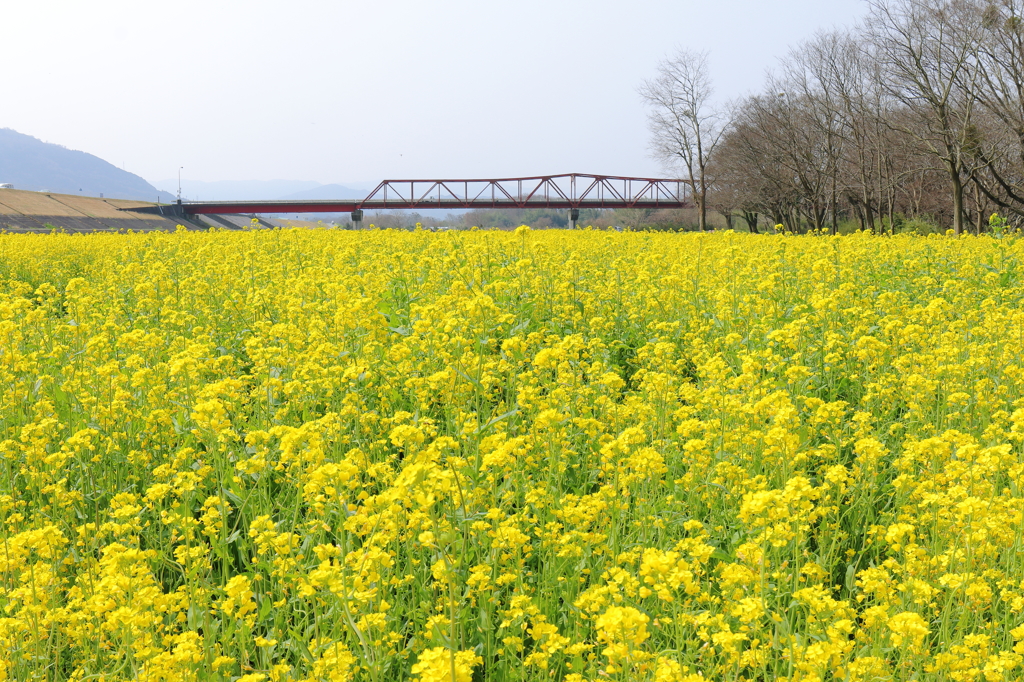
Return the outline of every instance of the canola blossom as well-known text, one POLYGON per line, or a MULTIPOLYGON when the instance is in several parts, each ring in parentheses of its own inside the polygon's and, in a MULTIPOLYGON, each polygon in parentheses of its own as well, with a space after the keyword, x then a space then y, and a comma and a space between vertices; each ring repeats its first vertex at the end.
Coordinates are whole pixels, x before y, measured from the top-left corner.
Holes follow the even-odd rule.
POLYGON ((0 681, 460 682, 549 680, 756 681, 1014 680, 1024 678, 1024 278, 1024 242, 1003 238, 668 234, 519 230, 514 233, 295 230, 121 235, 0 235, 0 681))

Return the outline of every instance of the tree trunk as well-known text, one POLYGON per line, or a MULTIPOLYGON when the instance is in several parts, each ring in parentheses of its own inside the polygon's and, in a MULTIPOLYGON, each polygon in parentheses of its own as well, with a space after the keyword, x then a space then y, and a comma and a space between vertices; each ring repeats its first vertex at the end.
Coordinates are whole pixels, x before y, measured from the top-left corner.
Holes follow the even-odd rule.
POLYGON ((947 170, 950 176, 953 196, 953 224, 954 234, 958 236, 962 234, 964 226, 964 190, 962 180, 960 176, 959 170, 952 161, 947 161, 947 170))
POLYGON ((883 188, 883 180, 882 165, 883 167, 882 153, 875 156, 877 160, 876 164, 877 194, 879 202, 878 211, 878 231, 881 235, 885 233, 884 217, 885 203, 885 194, 883 188))
POLYGON ((706 209, 707 188, 704 182, 701 181, 700 196, 698 208, 698 219, 700 232, 703 232, 707 230, 706 209))
POLYGON ((986 206, 977 182, 975 182, 973 188, 973 195, 975 210, 975 234, 980 235, 984 228, 984 215, 986 206))
POLYGON ((838 230, 837 205, 837 171, 834 167, 831 180, 831 207, 831 218, 830 235, 836 235, 838 230))
POLYGON ((748 226, 748 228, 751 233, 758 234, 759 232, 758 228, 759 214, 755 212, 743 211, 741 215, 748 226))
POLYGON ((888 210, 889 230, 891 235, 895 235, 895 225, 894 221, 895 211, 895 193, 890 191, 888 205, 888 210))
POLYGON ((811 226, 815 232, 819 232, 822 228, 822 221, 824 213, 820 208, 816 200, 810 204, 810 220, 811 226))
POLYGON ((848 198, 856 213, 856 215, 861 231, 866 230, 865 214, 864 216, 863 203, 851 195, 848 198))

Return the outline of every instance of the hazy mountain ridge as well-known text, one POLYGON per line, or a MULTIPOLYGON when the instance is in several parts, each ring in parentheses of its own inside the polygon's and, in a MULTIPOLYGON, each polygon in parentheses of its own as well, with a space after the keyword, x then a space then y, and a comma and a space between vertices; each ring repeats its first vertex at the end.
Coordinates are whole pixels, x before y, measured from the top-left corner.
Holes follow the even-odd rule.
POLYGON ((102 159, 86 152, 69 149, 57 144, 49 143, 7 128, 0 128, 0 183, 9 183, 18 189, 90 196, 149 201, 170 201, 174 198, 168 193, 160 191, 141 177, 121 169, 102 159))
MULTIPOLYGON (((183 176, 181 180, 181 194, 184 201, 243 201, 277 199, 285 195, 319 187, 320 183, 313 181, 300 181, 276 179, 272 180, 229 180, 211 181, 193 180, 183 176)), ((177 194, 178 180, 173 178, 164 180, 154 181, 154 185, 168 190, 172 194, 177 194)))
MULTIPOLYGON (((246 201, 269 200, 303 200, 362 199, 372 190, 345 186, 338 184, 322 184, 314 181, 276 180, 214 181, 197 181, 183 178, 181 182, 182 199, 188 201, 246 201)), ((176 195, 178 179, 170 179, 153 182, 158 187, 171 188, 176 195)))
MULTIPOLYGON (((46 142, 8 128, 0 128, 0 183, 10 183, 17 189, 89 196, 148 201, 172 202, 176 200, 179 182, 177 178, 161 180, 152 184, 139 176, 119 168, 95 155, 46 142)), ((200 181, 181 178, 181 196, 185 201, 307 200, 362 199, 370 192, 370 188, 355 188, 337 184, 324 184, 314 181, 288 180, 200 181)))
POLYGON ((358 189, 336 184, 325 184, 317 187, 279 197, 283 200, 354 200, 363 199, 373 190, 363 189, 358 189))

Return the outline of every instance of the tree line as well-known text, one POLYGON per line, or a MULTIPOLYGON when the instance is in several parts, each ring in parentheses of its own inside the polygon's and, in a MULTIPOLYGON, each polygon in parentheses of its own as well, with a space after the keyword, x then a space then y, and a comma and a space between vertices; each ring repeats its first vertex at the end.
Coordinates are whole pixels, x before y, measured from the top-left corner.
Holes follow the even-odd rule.
POLYGON ((686 179, 700 229, 708 229, 708 211, 719 211, 731 227, 738 221, 753 232, 768 229, 835 231, 849 221, 864 229, 895 232, 908 221, 926 221, 961 232, 988 230, 990 213, 998 212, 1016 223, 1024 219, 1024 0, 868 0, 868 16, 854 27, 821 32, 789 52, 758 93, 724 105, 715 104, 707 54, 684 49, 660 64, 656 75, 638 89, 650 109, 651 150, 664 165, 686 179))

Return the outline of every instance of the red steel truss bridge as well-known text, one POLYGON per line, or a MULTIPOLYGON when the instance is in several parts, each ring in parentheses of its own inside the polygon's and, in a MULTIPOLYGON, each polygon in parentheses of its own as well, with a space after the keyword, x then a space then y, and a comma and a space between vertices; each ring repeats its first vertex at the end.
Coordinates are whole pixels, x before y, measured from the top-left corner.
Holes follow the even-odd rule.
POLYGON ((631 208, 684 208, 692 205, 686 201, 685 182, 679 179, 660 179, 580 174, 569 174, 501 179, 387 180, 382 182, 364 198, 359 200, 312 200, 180 202, 137 209, 172 216, 219 214, 318 213, 351 213, 354 222, 361 222, 365 210, 474 209, 548 208, 569 210, 572 221, 578 220, 580 209, 631 208))

